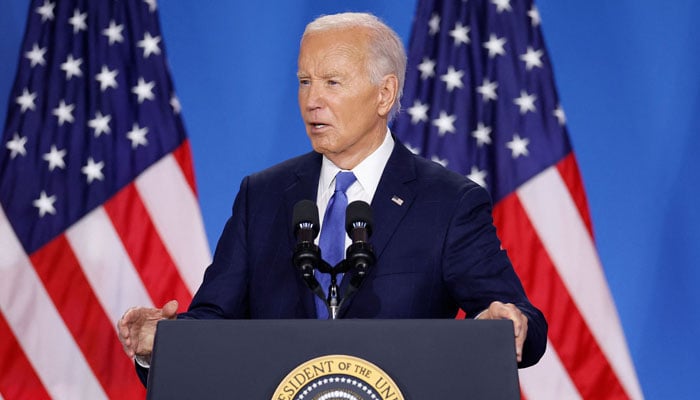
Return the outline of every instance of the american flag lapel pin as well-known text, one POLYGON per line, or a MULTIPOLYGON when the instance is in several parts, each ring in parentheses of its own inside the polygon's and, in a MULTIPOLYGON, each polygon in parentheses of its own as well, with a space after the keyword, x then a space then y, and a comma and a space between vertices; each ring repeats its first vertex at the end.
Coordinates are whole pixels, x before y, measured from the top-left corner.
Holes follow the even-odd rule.
POLYGON ((400 206, 403 204, 404 200, 399 197, 395 195, 390 199, 394 202, 394 203, 400 206))

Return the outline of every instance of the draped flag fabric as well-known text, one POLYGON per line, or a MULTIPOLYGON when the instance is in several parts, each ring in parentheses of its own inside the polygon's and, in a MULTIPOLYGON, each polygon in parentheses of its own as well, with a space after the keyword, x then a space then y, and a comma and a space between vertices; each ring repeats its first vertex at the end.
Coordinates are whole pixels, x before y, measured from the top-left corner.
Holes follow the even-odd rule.
POLYGON ((0 399, 122 399, 145 398, 145 391, 135 375, 133 362, 124 354, 116 332, 116 322, 131 305, 160 306, 173 297, 186 307, 210 258, 197 198, 190 149, 179 114, 180 109, 168 71, 155 0, 38 0, 31 3, 0 151, 0 399))
POLYGON ((494 218, 498 233, 532 302, 542 310, 549 324, 548 350, 538 365, 520 371, 522 396, 533 399, 640 399, 642 395, 617 314, 596 250, 583 185, 568 136, 564 113, 557 97, 551 65, 540 29, 540 15, 531 0, 420 0, 411 37, 403 111, 392 128, 398 137, 414 151, 468 177, 488 189, 494 201, 494 218))

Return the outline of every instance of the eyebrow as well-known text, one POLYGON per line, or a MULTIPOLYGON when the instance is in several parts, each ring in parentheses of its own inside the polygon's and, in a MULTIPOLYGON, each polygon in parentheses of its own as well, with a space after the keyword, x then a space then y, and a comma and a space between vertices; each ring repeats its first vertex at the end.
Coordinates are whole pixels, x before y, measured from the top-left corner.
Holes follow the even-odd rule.
MULTIPOLYGON (((340 72, 335 70, 325 73, 319 77, 322 79, 326 79, 336 77, 341 77, 345 75, 340 72)), ((297 78, 307 78, 311 75, 310 74, 301 72, 297 72, 296 74, 297 78)))

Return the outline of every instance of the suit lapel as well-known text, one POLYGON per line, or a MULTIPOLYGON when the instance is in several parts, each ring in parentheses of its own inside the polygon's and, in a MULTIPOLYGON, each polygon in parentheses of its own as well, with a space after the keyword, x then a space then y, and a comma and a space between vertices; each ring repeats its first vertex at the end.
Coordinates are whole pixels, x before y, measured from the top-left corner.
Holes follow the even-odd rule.
MULTIPOLYGON (((369 240, 373 247, 377 261, 381 258, 383 252, 407 211, 410 207, 415 197, 415 187, 409 183, 416 179, 414 155, 399 142, 395 138, 395 146, 384 170, 371 204, 374 222, 374 231, 369 240)), ((346 293, 350 280, 355 273, 351 271, 345 275, 341 284, 341 294, 346 293)), ((353 298, 348 298, 340 311, 340 317, 345 315, 352 304, 353 298)), ((369 273, 370 277, 374 272, 374 268, 369 273)))
MULTIPOLYGON (((294 170, 292 178, 284 192, 284 200, 286 216, 288 222, 288 239, 291 250, 296 246, 296 239, 294 235, 294 230, 292 226, 292 217, 294 205, 301 200, 307 199, 315 202, 316 201, 321 165, 321 154, 311 152, 307 155, 302 157, 294 170)), ((300 287, 300 293, 307 293, 302 299, 305 315, 313 319, 316 315, 314 299, 313 294, 300 277, 296 282, 300 287)))
POLYGON ((414 187, 408 183, 415 180, 415 168, 413 156, 404 146, 397 141, 393 152, 387 163, 372 201, 372 208, 374 216, 374 232, 370 240, 374 247, 375 255, 380 258, 384 249, 413 201, 415 196, 414 187))

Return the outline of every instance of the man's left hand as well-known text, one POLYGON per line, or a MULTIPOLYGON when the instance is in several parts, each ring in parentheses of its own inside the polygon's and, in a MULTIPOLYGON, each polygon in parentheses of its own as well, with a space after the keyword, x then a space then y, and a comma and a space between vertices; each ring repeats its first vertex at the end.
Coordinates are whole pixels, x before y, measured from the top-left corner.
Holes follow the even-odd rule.
POLYGON ((528 318, 521 310, 511 303, 503 303, 499 301, 493 301, 487 309, 477 316, 477 319, 481 319, 485 320, 490 319, 509 319, 513 322, 515 338, 515 344, 517 360, 518 362, 522 361, 522 350, 527 335, 528 325, 528 318))

